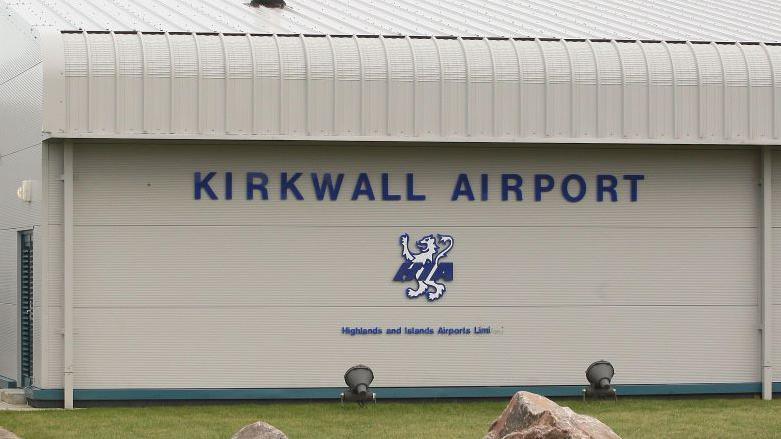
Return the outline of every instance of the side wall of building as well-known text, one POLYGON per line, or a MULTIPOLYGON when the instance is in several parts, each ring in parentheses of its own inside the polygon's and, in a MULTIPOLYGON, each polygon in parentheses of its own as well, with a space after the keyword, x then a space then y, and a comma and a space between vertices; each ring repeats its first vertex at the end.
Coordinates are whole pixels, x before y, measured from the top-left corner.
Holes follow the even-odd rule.
MULTIPOLYGON (((29 204, 17 198, 17 189, 23 180, 34 180, 34 193, 40 189, 41 175, 42 81, 41 57, 37 40, 26 25, 0 5, 0 328, 0 376, 15 380, 19 380, 19 322, 18 233, 23 230, 35 229, 40 223, 40 195, 29 204)), ((36 248, 40 245, 39 237, 34 235, 36 248)), ((40 303, 35 303, 34 310, 40 310, 40 303)), ((35 272, 36 280, 40 278, 40 273, 35 272)))
MULTIPOLYGON (((579 385, 587 363, 606 357, 618 367, 617 384, 735 384, 759 382, 760 203, 759 154, 756 148, 519 146, 243 144, 153 144, 104 142, 74 144, 74 224, 75 382, 78 389, 339 387, 344 369, 357 361, 371 364, 381 387, 579 385), (434 303, 404 297, 405 284, 391 281, 402 260, 398 240, 403 232, 415 240, 429 233, 451 234, 457 241, 450 256, 456 272, 444 299, 434 303), (453 327, 481 325, 495 329, 491 336, 348 336, 341 327, 453 327), (590 186, 585 199, 573 204, 563 199, 559 187, 535 201, 534 176, 538 174, 550 174, 559 184, 567 174, 581 174, 590 186), (382 197, 381 174, 389 174, 391 193, 400 193, 402 201, 350 200, 360 172, 370 175, 377 199, 382 197), (311 172, 345 174, 342 193, 336 201, 317 201, 310 176, 311 172), (245 175, 261 171, 269 176, 269 201, 246 200, 245 175), (524 177, 524 201, 502 201, 499 176, 514 172, 524 177), (597 201, 593 184, 598 174, 619 175, 619 201, 597 201), (194 172, 216 172, 212 185, 218 200, 194 198, 194 172), (305 200, 280 200, 282 173, 303 173, 297 185, 305 200), (477 199, 451 201, 455 180, 461 172, 470 175, 477 199), (414 173, 416 190, 427 195, 426 202, 406 201, 405 174, 414 173), (635 203, 624 175, 644 174, 635 203), (489 174, 489 200, 480 201, 479 175, 489 174), (225 172, 234 173, 233 200, 225 200, 225 172)), ((47 388, 61 387, 62 243, 62 147, 49 147, 50 313, 47 388)))
POLYGON ((64 267, 64 183, 61 178, 64 173, 64 147, 63 143, 49 141, 45 144, 44 161, 47 210, 45 222, 46 227, 47 243, 45 256, 47 265, 46 294, 44 305, 46 309, 44 319, 39 320, 42 324, 37 327, 41 332, 46 348, 42 363, 45 371, 40 376, 39 387, 44 388, 61 388, 63 380, 63 333, 64 267))

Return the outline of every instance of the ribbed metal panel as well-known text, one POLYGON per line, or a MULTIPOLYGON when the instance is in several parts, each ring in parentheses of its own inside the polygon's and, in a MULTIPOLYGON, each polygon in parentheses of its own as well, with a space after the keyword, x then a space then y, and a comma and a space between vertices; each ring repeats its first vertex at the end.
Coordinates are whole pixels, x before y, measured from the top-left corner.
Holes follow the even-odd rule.
POLYGON ((46 181, 48 191, 47 195, 48 211, 48 232, 47 254, 40 252, 41 258, 48 258, 46 267, 48 275, 45 302, 38 296, 47 312, 45 316, 41 314, 40 324, 35 327, 41 331, 41 336, 45 341, 47 348, 43 356, 36 362, 40 371, 36 379, 38 387, 45 388, 62 388, 63 370, 63 311, 64 281, 64 246, 63 211, 63 182, 60 178, 63 174, 63 144, 51 143, 47 146, 47 165, 48 177, 46 181))
POLYGON ((10 8, 0 0, 0 39, 3 43, 0 47, 0 84, 6 83, 41 62, 41 55, 37 41, 25 22, 17 17, 10 8))
MULTIPOLYGON (((46 332, 48 347, 42 360, 46 362, 47 374, 38 381, 43 388, 62 388, 63 384, 63 368, 64 362, 63 347, 63 319, 64 311, 62 307, 55 307, 53 306, 48 309, 47 328, 46 332)), ((53 294, 59 293, 60 297, 62 296, 62 288, 59 290, 53 290, 53 294)))
POLYGON ((0 84, 0 375, 19 380, 19 274, 18 231, 32 229, 40 220, 40 203, 27 203, 17 199, 16 192, 22 180, 40 180, 43 79, 40 48, 37 40, 26 23, 14 14, 4 3, 0 2, 0 84))
MULTIPOLYGON (((610 358, 621 372, 620 383, 752 382, 758 380, 758 256, 757 155, 750 150, 714 148, 637 148, 400 146, 360 148, 346 146, 308 147, 292 144, 235 145, 221 144, 75 144, 75 229, 76 385, 80 388, 318 387, 338 386, 344 368, 355 362, 369 362, 378 372, 378 386, 581 384, 583 366, 598 357, 610 358), (192 171, 206 168, 240 174, 247 171, 346 172, 345 188, 357 172, 416 173, 416 188, 430 196, 424 210, 415 202, 311 201, 310 187, 300 184, 307 201, 192 200, 192 171), (645 173, 639 202, 598 205, 593 196, 573 206, 554 197, 543 202, 447 201, 456 173, 549 172, 557 177, 574 171, 586 175, 620 171, 645 173), (459 243, 453 255, 457 273, 445 301, 435 305, 405 300, 402 285, 389 282, 399 261, 397 237, 403 231, 415 236, 434 231, 456 235, 459 243), (486 338, 352 338, 339 334, 340 325, 460 325, 475 322, 502 328, 506 332, 486 338), (432 375, 425 365, 442 363, 432 375), (218 373, 230 364, 231 374, 218 373)), ((61 382, 60 307, 51 311, 50 386, 61 382)), ((62 242, 61 231, 52 226, 52 241, 62 242)), ((280 189, 273 181, 269 187, 273 200, 280 189)), ((223 193, 217 178, 214 189, 223 193)))
MULTIPOLYGON (((773 342, 774 340, 773 353, 773 362, 774 366, 773 373, 774 374, 773 381, 776 382, 781 382, 781 367, 775 366, 781 364, 781 325, 775 323, 774 327, 773 342)), ((781 301, 777 300, 775 305, 774 305, 772 310, 773 314, 773 322, 781 322, 781 301)), ((778 293, 774 292, 774 297, 778 298, 778 293)), ((777 249, 773 250, 777 252, 777 249)))
POLYGON ((33 231, 33 263, 34 267, 33 274, 33 303, 34 307, 33 312, 33 338, 32 342, 33 350, 33 378, 32 385, 40 387, 44 379, 44 372, 46 369, 43 365, 47 358, 45 351, 47 347, 43 343, 48 341, 45 332, 49 325, 41 324, 41 321, 48 318, 45 312, 49 312, 44 299, 46 287, 43 283, 44 278, 43 273, 46 263, 42 262, 49 256, 44 253, 44 244, 47 240, 43 236, 42 227, 36 226, 33 231))
MULTIPOLYGON (((430 306, 425 301, 405 303, 401 286, 390 282, 400 260, 395 238, 404 233, 422 237, 432 228, 419 225, 339 228, 320 226, 286 228, 224 225, 209 227, 126 227, 120 226, 76 227, 76 250, 77 307, 115 308, 156 306, 177 309, 181 307, 282 308, 377 306, 430 306), (323 260, 326 254, 349 254, 358 241, 372 252, 362 251, 361 263, 350 263, 349 276, 337 265, 323 260), (339 289, 361 284, 369 297, 359 300, 339 289), (160 242, 166 250, 149 251, 160 242), (264 248, 275 257, 264 256, 264 248), (307 272, 303 267, 318 267, 307 272)), ((616 230, 602 228, 488 227, 438 227, 459 238, 458 281, 449 288, 456 292, 438 308, 487 306, 523 308, 552 307, 587 307, 599 303, 621 306, 757 306, 757 273, 753 266, 757 246, 756 229, 699 229, 677 228, 662 230, 629 227, 616 230)))
POLYGON ((174 388, 341 387, 345 369, 357 363, 368 363, 376 372, 375 386, 454 386, 583 384, 583 368, 596 359, 609 358, 618 370, 614 383, 699 383, 756 382, 759 378, 756 360, 759 354, 759 340, 756 334, 756 307, 600 307, 600 319, 581 308, 451 308, 446 311, 435 307, 359 308, 323 308, 285 309, 261 307, 223 308, 218 307, 163 309, 154 306, 142 308, 108 309, 76 308, 76 388, 174 388), (339 324, 403 326, 432 322, 459 326, 472 320, 504 328, 503 335, 457 337, 437 336, 407 336, 351 337, 339 334, 339 324))
POLYGON ((779 143, 781 135, 781 46, 749 44, 713 44, 439 38, 383 38, 272 36, 63 33, 64 65, 49 64, 45 72, 56 85, 47 90, 46 109, 57 116, 47 118, 44 130, 61 137, 187 137, 427 140, 436 141, 670 143, 779 143))
POLYGON ((376 1, 360 0, 288 0, 284 11, 249 7, 247 0, 130 0, 16 0, 8 4, 9 9, 24 17, 34 28, 53 28, 57 30, 76 30, 228 32, 327 34, 426 35, 636 39, 781 42, 781 6, 774 0, 701 0, 693 1, 671 0, 483 0, 479 1, 419 0, 376 1))
POLYGON ((18 308, 16 304, 0 303, 0 333, 5 334, 0 339, 0 372, 3 376, 11 378, 18 376, 18 361, 19 357, 18 340, 14 336, 18 334, 18 308))
POLYGON ((0 84, 0 128, 2 132, 2 140, 0 140, 0 156, 10 155, 36 145, 40 145, 42 136, 42 69, 42 65, 38 64, 22 72, 6 82, 0 84))
MULTIPOLYGON (((257 145, 220 144, 219 151, 207 145, 162 145, 134 143, 107 147, 84 145, 77 154, 76 178, 81 182, 75 195, 75 226, 238 225, 273 227, 307 226, 327 224, 353 227, 419 224, 453 227, 578 227, 588 223, 608 226, 742 228, 758 226, 756 155, 752 151, 675 149, 677 150, 586 148, 566 149, 566 158, 561 148, 530 147, 522 149, 497 146, 400 146, 363 148, 347 146, 257 145), (194 170, 234 171, 236 198, 243 194, 241 176, 248 172, 267 172, 270 178, 271 199, 253 204, 240 201, 197 202, 191 198, 194 170), (428 194, 424 209, 400 209, 396 203, 377 202, 367 205, 349 200, 358 172, 368 172, 377 186, 380 173, 393 174, 392 190, 403 193, 405 172, 415 172, 415 186, 428 194), (647 175, 641 186, 643 203, 596 203, 593 176, 610 170, 647 175), (568 203, 555 191, 541 202, 534 202, 533 173, 548 173, 560 179, 573 171, 588 176, 587 203, 568 203), (457 174, 464 172, 476 179, 480 173, 489 173, 490 200, 481 202, 450 201, 457 174), (315 200, 309 172, 345 172, 344 188, 339 201, 326 203, 315 200), (524 202, 501 202, 499 174, 518 173, 525 177, 524 202), (305 200, 279 201, 279 172, 304 172, 299 185, 305 200), (318 212, 315 217, 300 212, 318 212), (182 171, 172 173, 172 165, 182 171)), ((224 185, 221 173, 214 181, 214 189, 222 194, 224 185)), ((622 200, 627 201, 629 186, 620 187, 622 200)))
POLYGON ((772 202, 773 210, 772 214, 773 222, 773 231, 772 254, 774 255, 773 264, 772 316, 773 328, 772 334, 773 364, 773 380, 777 382, 781 380, 781 151, 774 149, 772 157, 773 161, 772 174, 772 179, 773 195, 772 202))
POLYGON ((18 289, 17 283, 18 277, 16 270, 18 236, 16 230, 0 230, 0 260, 12 262, 0 264, 0 375, 15 379, 18 375, 18 361, 19 357, 18 346, 18 331, 19 317, 17 293, 18 289))
MULTIPOLYGON (((18 302, 18 262, 17 264, 18 256, 17 252, 18 242, 17 230, 0 230, 0 244, 2 244, 1 253, 3 261, 10 261, 14 263, 0 265, 0 303, 9 306, 17 306, 18 302)), ((13 340, 14 346, 17 340, 13 340)), ((13 320, 16 321, 16 316, 13 320)), ((16 372, 14 371, 13 377, 16 372)))

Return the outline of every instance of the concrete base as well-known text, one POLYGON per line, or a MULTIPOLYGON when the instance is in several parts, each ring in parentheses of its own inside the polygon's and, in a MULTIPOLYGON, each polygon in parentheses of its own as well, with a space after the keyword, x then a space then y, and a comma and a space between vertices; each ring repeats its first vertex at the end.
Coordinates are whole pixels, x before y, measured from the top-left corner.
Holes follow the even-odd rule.
POLYGON ((24 389, 4 389, 0 391, 0 400, 9 404, 20 405, 26 405, 26 400, 25 393, 24 389))

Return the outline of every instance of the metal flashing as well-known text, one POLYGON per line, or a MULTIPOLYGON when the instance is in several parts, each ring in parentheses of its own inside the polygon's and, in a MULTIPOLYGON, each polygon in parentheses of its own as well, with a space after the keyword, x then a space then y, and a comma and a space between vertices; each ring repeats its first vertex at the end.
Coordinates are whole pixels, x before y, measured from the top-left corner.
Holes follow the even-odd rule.
MULTIPOLYGON (((75 389, 74 399, 80 401, 170 400, 294 400, 307 399, 336 400, 343 388, 329 387, 325 388, 266 388, 244 389, 107 389, 75 389)), ((528 391, 551 397, 580 397, 586 384, 578 385, 498 386, 472 387, 408 387, 374 388, 379 399, 477 398, 501 398, 508 397, 519 391, 528 391)), ((746 394, 753 394, 761 391, 761 383, 757 382, 741 383, 635 384, 614 385, 619 396, 664 395, 746 394)), ((64 398, 62 389, 42 389, 33 387, 26 390, 27 399, 45 401, 60 401, 64 398)), ((775 382, 773 386, 773 392, 781 392, 781 382, 775 382)))

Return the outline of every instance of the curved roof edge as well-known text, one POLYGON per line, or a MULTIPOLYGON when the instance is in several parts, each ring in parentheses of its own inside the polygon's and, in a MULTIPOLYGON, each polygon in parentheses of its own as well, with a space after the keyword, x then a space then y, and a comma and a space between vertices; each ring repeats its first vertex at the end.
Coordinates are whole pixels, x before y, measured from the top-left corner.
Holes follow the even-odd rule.
POLYGON ((45 36, 45 130, 50 137, 352 140, 629 143, 781 144, 781 46, 766 44, 517 39, 441 38, 163 33, 52 33, 45 36))

